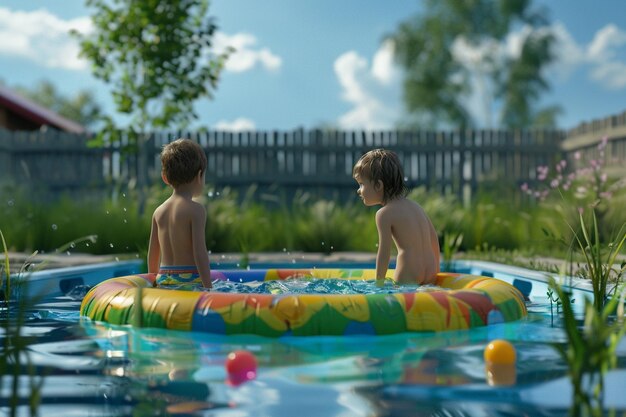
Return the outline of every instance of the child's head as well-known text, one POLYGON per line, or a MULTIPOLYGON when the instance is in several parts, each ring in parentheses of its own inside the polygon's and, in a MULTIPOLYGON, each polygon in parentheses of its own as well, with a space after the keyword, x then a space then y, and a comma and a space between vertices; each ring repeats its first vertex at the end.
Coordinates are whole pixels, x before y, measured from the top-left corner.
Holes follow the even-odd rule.
POLYGON ((383 149, 377 149, 369 151, 358 160, 353 169, 353 177, 369 181, 376 185, 380 181, 383 186, 383 202, 386 203, 393 199, 406 196, 408 192, 407 186, 405 185, 402 167, 399 158, 394 152, 383 149))
POLYGON ((192 182, 197 176, 205 173, 207 166, 207 159, 205 153, 198 143, 188 139, 178 139, 166 145, 165 145, 161 153, 162 173, 168 184, 174 187, 192 182))

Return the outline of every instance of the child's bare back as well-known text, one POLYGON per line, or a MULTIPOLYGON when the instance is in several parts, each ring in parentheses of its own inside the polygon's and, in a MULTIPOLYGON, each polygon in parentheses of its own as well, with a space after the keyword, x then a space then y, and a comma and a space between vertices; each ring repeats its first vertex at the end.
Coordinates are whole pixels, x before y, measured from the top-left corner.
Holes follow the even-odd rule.
POLYGON ((409 283, 431 284, 435 282, 436 275, 439 271, 439 254, 440 250, 437 235, 434 227, 422 208, 416 203, 405 198, 398 198, 391 201, 378 210, 376 218, 383 235, 387 229, 396 245, 397 251, 396 267, 394 275, 394 280, 399 283, 409 283))
MULTIPOLYGON (((199 222, 204 223, 205 211, 204 207, 190 199, 185 198, 176 195, 172 195, 155 210, 154 217, 157 227, 161 253, 161 264, 166 265, 195 265, 196 261, 193 248, 193 229, 192 225, 199 222)), ((204 239, 204 234, 198 238, 204 239)))

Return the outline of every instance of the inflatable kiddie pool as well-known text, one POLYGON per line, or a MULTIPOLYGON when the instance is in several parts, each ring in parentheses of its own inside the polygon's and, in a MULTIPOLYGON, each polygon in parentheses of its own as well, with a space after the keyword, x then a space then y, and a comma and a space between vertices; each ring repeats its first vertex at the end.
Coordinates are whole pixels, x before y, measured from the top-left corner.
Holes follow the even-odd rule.
MULTIPOLYGON (((518 320, 527 314, 523 295, 513 286, 496 278, 454 273, 439 273, 435 287, 403 292, 360 294, 264 294, 192 291, 154 287, 155 274, 143 274, 112 278, 102 282, 91 289, 82 300, 80 314, 91 319, 119 325, 132 324, 136 326, 226 334, 254 334, 268 337, 330 335, 383 335, 406 332, 429 332, 466 329, 496 323, 518 320)), ((235 270, 211 271, 212 279, 245 282, 296 279, 346 279, 375 280, 375 270, 329 269, 270 269, 266 270, 235 270)))

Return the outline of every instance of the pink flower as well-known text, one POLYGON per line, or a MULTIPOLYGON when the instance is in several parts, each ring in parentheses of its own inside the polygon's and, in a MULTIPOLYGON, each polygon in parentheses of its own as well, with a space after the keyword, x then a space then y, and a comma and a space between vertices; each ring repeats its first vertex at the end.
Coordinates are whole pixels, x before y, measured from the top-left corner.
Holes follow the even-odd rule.
POLYGON ((604 183, 607 181, 607 174, 605 173, 603 173, 600 178, 601 182, 604 183))
POLYGON ((551 187, 553 188, 557 188, 559 185, 559 181, 557 179, 553 179, 550 184, 551 187))
POLYGON ((608 140, 608 136, 604 136, 601 140, 599 144, 598 143, 598 148, 599 150, 603 149, 607 146, 608 140))
POLYGON ((606 199, 610 199, 612 197, 612 193, 607 191, 608 192, 603 192, 599 194, 600 197, 606 199))
POLYGON ((521 190, 524 191, 528 191, 529 188, 527 183, 523 183, 521 186, 521 190))
POLYGON ((575 160, 580 160, 581 156, 581 155, 580 151, 578 151, 574 153, 574 156, 575 160))

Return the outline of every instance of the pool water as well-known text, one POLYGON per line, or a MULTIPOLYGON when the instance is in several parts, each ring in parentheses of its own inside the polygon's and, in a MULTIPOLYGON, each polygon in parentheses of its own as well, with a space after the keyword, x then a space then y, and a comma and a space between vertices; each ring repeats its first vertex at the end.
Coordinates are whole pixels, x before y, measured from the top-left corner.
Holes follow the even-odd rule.
MULTIPOLYGON (((396 285, 388 278, 380 288, 373 280, 320 279, 310 278, 249 282, 225 281, 216 281, 210 291, 215 292, 260 294, 365 294, 380 293, 385 294, 415 292, 425 292, 437 290, 441 291, 446 289, 432 285, 396 285)), ((189 285, 189 284, 182 285, 186 290, 203 291, 209 291, 200 284, 189 285)))
MULTIPOLYGON (((78 309, 86 286, 77 285, 66 293, 47 297, 28 310, 23 334, 29 337, 29 353, 36 375, 43 378, 40 416, 145 416, 160 415, 215 416, 562 416, 568 415, 571 393, 565 365, 551 344, 566 342, 563 333, 552 316, 544 282, 533 277, 535 273, 493 264, 457 264, 465 272, 505 279, 527 292, 529 316, 524 320, 461 331, 433 333, 410 333, 386 336, 302 337, 266 338, 258 336, 225 336, 158 329, 139 329, 95 323, 79 317, 78 309), (484 347, 493 339, 506 339, 514 344, 518 358, 513 377, 516 382, 513 386, 495 386, 488 381, 483 356, 484 347), (254 352, 259 364, 257 379, 239 385, 229 384, 224 366, 227 355, 238 348, 254 352)), ((621 392, 626 381, 626 343, 622 342, 618 348, 618 369, 607 376, 606 405, 618 409, 618 416, 626 411, 626 400, 621 392)), ((22 368, 20 412, 28 416, 28 371, 22 368)), ((280 291, 295 291, 317 283, 309 281, 287 283, 280 291)), ((6 375, 3 380, 0 406, 7 407, 10 384, 6 375)), ((251 285, 250 290, 277 290, 269 283, 251 285)), ((584 288, 575 291, 575 297, 582 298, 587 293, 584 288)), ((503 375, 500 380, 510 379, 512 375, 503 375)), ((234 288, 244 284, 230 283, 234 288)))

